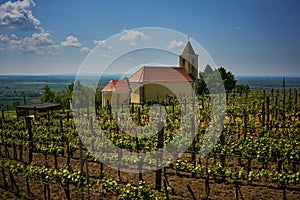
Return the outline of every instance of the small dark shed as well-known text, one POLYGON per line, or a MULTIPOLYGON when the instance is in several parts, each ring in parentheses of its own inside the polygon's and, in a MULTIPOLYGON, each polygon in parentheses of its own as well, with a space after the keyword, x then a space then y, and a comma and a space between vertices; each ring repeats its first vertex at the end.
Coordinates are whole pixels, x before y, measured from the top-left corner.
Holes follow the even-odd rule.
POLYGON ((38 103, 30 104, 20 105, 16 107, 16 109, 17 117, 21 116, 34 115, 34 117, 37 113, 42 112, 47 112, 49 111, 61 109, 61 104, 56 103, 44 102, 42 103, 38 103))

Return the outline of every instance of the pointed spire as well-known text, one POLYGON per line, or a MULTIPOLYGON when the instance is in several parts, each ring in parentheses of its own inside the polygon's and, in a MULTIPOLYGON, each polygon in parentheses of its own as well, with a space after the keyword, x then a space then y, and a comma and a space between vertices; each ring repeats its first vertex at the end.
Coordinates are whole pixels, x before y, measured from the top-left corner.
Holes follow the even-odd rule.
POLYGON ((191 44, 190 41, 188 41, 181 55, 198 55, 196 54, 195 54, 194 49, 193 49, 191 44))

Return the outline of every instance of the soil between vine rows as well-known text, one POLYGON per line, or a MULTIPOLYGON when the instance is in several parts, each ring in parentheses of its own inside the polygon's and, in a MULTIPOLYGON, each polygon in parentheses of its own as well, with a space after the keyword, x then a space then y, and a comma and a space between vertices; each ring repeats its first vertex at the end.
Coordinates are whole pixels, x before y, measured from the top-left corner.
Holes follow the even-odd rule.
MULTIPOLYGON (((197 200, 198 199, 206 199, 205 188, 205 179, 199 177, 193 178, 190 173, 184 172, 180 172, 176 176, 176 170, 168 168, 166 170, 169 183, 173 188, 174 193, 170 192, 168 198, 177 200, 182 199, 193 199, 186 185, 190 185, 197 200)), ((239 184, 241 194, 244 199, 282 199, 282 190, 274 184, 266 183, 247 185, 246 181, 241 181, 239 184)), ((217 183, 218 179, 210 178, 210 199, 235 199, 235 185, 233 181, 229 180, 224 183, 217 183)), ((110 194, 105 196, 99 189, 101 181, 98 177, 100 172, 100 167, 98 163, 93 162, 89 162, 89 176, 97 183, 90 189, 89 193, 90 199, 117 199, 117 194, 110 194)), ((26 185, 24 176, 14 176, 22 197, 17 197, 11 190, 7 191, 4 190, 2 176, 0 180, 0 199, 26 199, 26 185)), ((33 199, 43 199, 43 183, 38 180, 30 179, 30 190, 34 195, 33 199)), ((65 199, 65 194, 63 188, 59 185, 55 183, 50 184, 50 196, 52 200, 65 199)), ((139 180, 139 174, 133 173, 121 172, 122 185, 126 185, 128 183, 138 184, 139 180)), ((292 186, 287 189, 286 194, 287 199, 295 200, 300 199, 300 190, 299 186, 292 186)), ((147 173, 143 173, 143 179, 149 187, 154 188, 155 180, 155 172, 149 172, 147 173)), ((118 179, 117 170, 104 166, 104 174, 106 178, 118 179)), ((71 199, 81 199, 81 189, 73 186, 70 186, 71 199)), ((45 159, 43 155, 39 153, 33 153, 33 159, 36 164, 41 166, 45 164, 45 159)), ((71 160, 71 166, 75 168, 79 168, 79 152, 77 152, 71 160)), ((58 166, 63 167, 66 162, 66 157, 58 157, 58 166)), ((48 167, 54 167, 54 157, 52 155, 47 161, 48 167)), ((27 151, 23 151, 23 160, 28 160, 28 156, 27 151)), ((189 155, 185 154, 182 158, 189 159, 189 155)), ((85 198, 87 197, 88 193, 87 189, 85 187, 85 198)), ((164 187, 162 183, 162 189, 160 194, 164 193, 164 187)), ((13 151, 11 150, 9 155, 13 155, 13 151)), ((232 162, 233 165, 238 163, 232 162)))

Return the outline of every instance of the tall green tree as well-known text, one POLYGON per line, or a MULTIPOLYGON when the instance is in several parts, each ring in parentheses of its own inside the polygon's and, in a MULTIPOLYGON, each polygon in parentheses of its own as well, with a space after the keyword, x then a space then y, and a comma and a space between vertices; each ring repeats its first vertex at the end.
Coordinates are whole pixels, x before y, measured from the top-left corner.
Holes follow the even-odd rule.
POLYGON ((210 92, 211 93, 217 92, 218 89, 219 91, 220 85, 219 81, 215 80, 219 80, 219 76, 221 76, 226 91, 230 91, 233 90, 236 86, 236 79, 235 81, 234 76, 229 70, 228 72, 225 68, 221 67, 217 69, 212 69, 211 65, 207 65, 204 70, 204 71, 199 73, 198 86, 198 94, 202 94, 204 93, 206 94, 210 92), (210 88, 207 87, 207 84, 209 84, 210 88), (210 89, 211 91, 208 90, 210 89))
POLYGON ((41 99, 42 102, 51 102, 53 103, 54 101, 55 93, 56 92, 52 91, 51 87, 50 87, 47 85, 43 87, 43 94, 40 99, 41 99))
POLYGON ((219 69, 218 67, 219 74, 220 72, 221 77, 224 82, 224 86, 226 91, 230 91, 233 90, 236 86, 236 82, 237 82, 234 78, 234 76, 231 71, 226 71, 226 69, 222 67, 220 67, 219 69))

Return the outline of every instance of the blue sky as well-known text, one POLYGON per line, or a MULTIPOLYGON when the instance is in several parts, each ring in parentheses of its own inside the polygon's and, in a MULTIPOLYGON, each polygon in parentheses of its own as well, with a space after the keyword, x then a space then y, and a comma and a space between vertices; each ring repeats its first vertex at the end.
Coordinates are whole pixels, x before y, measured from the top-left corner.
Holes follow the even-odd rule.
MULTIPOLYGON (((188 35, 203 46, 214 60, 217 66, 222 66, 231 71, 236 75, 277 75, 281 76, 296 75, 300 77, 300 0, 228 0, 224 1, 210 0, 181 1, 176 0, 164 1, 155 0, 149 1, 137 1, 133 0, 121 1, 91 1, 68 0, 60 1, 56 0, 46 1, 29 0, 9 1, 0 0, 0 74, 51 74, 76 73, 82 63, 90 51, 98 45, 107 47, 106 39, 123 31, 144 27, 161 27, 175 30, 188 35)), ((143 33, 132 32, 136 38, 143 40, 143 33)))

